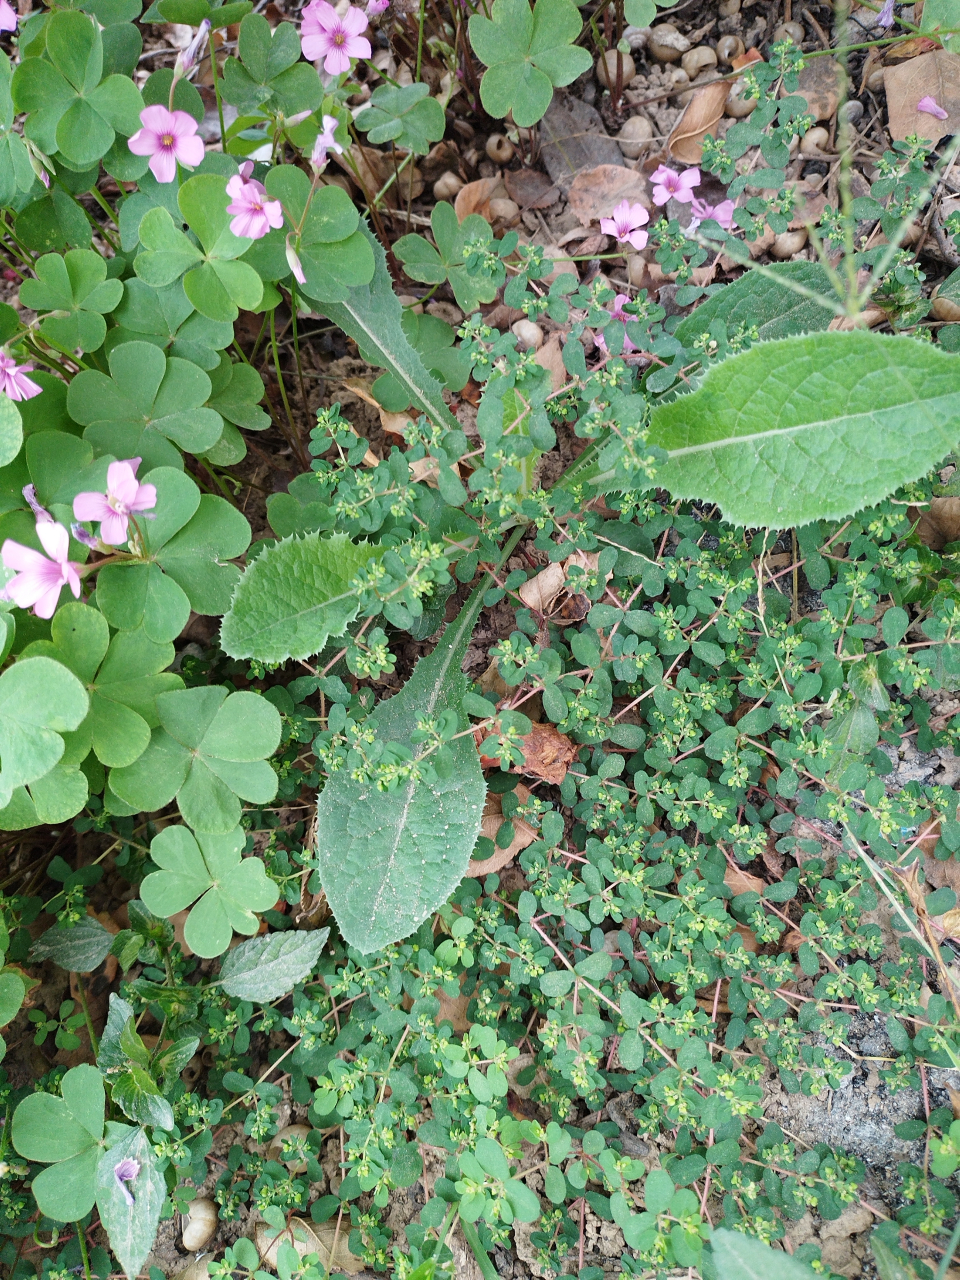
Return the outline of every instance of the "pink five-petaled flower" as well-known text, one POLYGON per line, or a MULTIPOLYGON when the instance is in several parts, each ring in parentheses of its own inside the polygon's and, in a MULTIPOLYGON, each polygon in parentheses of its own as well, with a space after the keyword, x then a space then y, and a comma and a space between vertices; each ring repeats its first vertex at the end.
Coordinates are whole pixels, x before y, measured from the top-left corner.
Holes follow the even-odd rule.
POLYGON ((933 96, 927 95, 918 102, 916 109, 918 113, 924 113, 932 115, 939 120, 943 120, 947 119, 949 113, 938 104, 933 96))
POLYGON ((3 596, 25 610, 34 605, 36 615, 44 620, 53 616, 63 587, 68 584, 75 598, 80 596, 79 564, 68 560, 69 534, 63 525, 49 521, 37 521, 36 533, 48 556, 7 538, 0 549, 0 557, 5 568, 18 571, 3 589, 3 596))
POLYGON ((322 131, 318 134, 313 147, 310 164, 318 173, 324 168, 327 162, 327 152, 331 150, 339 154, 343 153, 344 147, 335 141, 335 132, 339 122, 336 116, 324 115, 322 131))
POLYGON ((135 155, 150 156, 149 167, 159 183, 172 182, 176 177, 178 162, 189 168, 199 165, 204 157, 204 142, 197 135, 198 122, 184 110, 170 111, 160 103, 145 108, 140 114, 142 128, 129 138, 128 147, 135 155))
POLYGON ((328 0, 312 0, 302 13, 301 40, 304 56, 311 61, 324 60, 324 71, 330 75, 337 76, 349 70, 351 58, 369 58, 371 54, 370 42, 361 35, 368 27, 368 19, 359 8, 349 6, 341 18, 328 0))
POLYGON ((12 32, 16 30, 18 22, 18 14, 8 2, 8 0, 0 0, 0 32, 8 31, 12 32))
POLYGON ((101 522, 100 535, 103 542, 112 546, 118 546, 127 541, 129 518, 131 514, 153 508, 156 504, 156 487, 152 484, 140 484, 136 477, 136 471, 141 462, 140 458, 112 462, 107 469, 107 492, 82 492, 75 497, 73 505, 75 518, 80 521, 97 521, 101 522))
POLYGON ((273 228, 282 227, 283 213, 281 203, 277 200, 270 200, 262 183, 252 179, 246 182, 239 174, 232 177, 226 185, 226 194, 232 198, 226 212, 235 215, 230 222, 230 230, 235 236, 254 240, 262 238, 273 228))
POLYGON ((134 1198, 125 1184, 134 1180, 140 1173, 140 1163, 135 1159, 129 1157, 121 1160, 114 1167, 114 1176, 118 1186, 128 1206, 132 1207, 135 1203, 134 1198))
POLYGON ((631 205, 625 198, 613 211, 612 217, 600 220, 601 232, 615 237, 619 243, 628 243, 638 251, 644 248, 648 239, 648 232, 638 229, 648 222, 649 216, 646 209, 638 203, 631 205))
POLYGON ((385 12, 389 8, 390 0, 367 0, 364 12, 368 18, 374 18, 385 12))
POLYGON ((652 196, 654 203, 659 206, 665 205, 672 197, 679 203, 690 203, 693 199, 693 188, 699 186, 701 179, 700 169, 695 167, 686 169, 683 173, 678 173, 662 164, 651 176, 650 180, 654 185, 652 196))
MULTIPOLYGON (((619 322, 625 325, 629 322, 636 320, 637 316, 623 312, 623 306, 631 301, 629 295, 617 293, 610 316, 610 322, 619 322)), ((639 350, 624 333, 622 353, 628 353, 639 350)), ((606 344, 603 337, 603 333, 598 331, 596 335, 596 344, 605 350, 606 344)))
POLYGON ((5 393, 12 401, 21 401, 29 399, 42 393, 42 387, 30 379, 25 375, 33 370, 33 364, 17 365, 14 359, 5 352, 0 351, 0 392, 5 393))
POLYGON ((733 224, 733 214, 736 202, 727 199, 714 207, 705 201, 695 197, 691 203, 691 211, 693 215, 687 228, 687 232, 693 231, 701 222, 709 219, 716 221, 723 229, 730 230, 733 224))

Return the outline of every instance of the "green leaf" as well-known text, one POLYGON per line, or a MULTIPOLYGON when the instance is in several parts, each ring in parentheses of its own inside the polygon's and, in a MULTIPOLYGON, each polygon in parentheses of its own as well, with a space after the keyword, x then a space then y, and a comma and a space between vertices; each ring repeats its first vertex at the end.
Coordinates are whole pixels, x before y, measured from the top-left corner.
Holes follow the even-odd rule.
POLYGON ((804 1263, 796 1260, 782 1250, 774 1250, 758 1239, 740 1232, 723 1229, 716 1229, 710 1239, 717 1280, 770 1280, 770 1275, 776 1275, 779 1280, 815 1280, 816 1273, 804 1263))
POLYGON ((270 416, 258 406, 264 395, 264 385, 261 377, 251 365, 240 362, 233 362, 225 353, 220 356, 219 365, 210 372, 212 390, 208 405, 228 421, 248 430, 258 431, 267 429, 271 424, 270 416))
POLYGON ((331 636, 341 636, 358 611, 358 595, 350 586, 360 569, 383 554, 385 548, 352 542, 343 533, 324 538, 314 532, 301 538, 294 536, 268 547, 249 565, 239 583, 221 629, 221 645, 231 657, 253 657, 266 662, 281 662, 291 657, 306 658, 320 652, 331 636))
POLYGON ((430 87, 422 82, 403 86, 386 84, 379 87, 372 94, 369 106, 355 117, 356 128, 367 135, 370 143, 377 146, 390 140, 396 147, 422 155, 426 155, 432 143, 441 138, 445 130, 444 111, 439 102, 430 96, 430 87))
POLYGON ((174 1127, 174 1117, 171 1105, 163 1096, 158 1086, 144 1068, 133 1065, 112 1077, 112 1099, 127 1116, 139 1124, 154 1126, 169 1131, 174 1127))
POLYGON ((242 858, 246 835, 239 827, 225 835, 194 835, 181 825, 164 828, 151 842, 151 858, 162 869, 147 876, 141 886, 141 897, 148 909, 158 916, 169 917, 195 903, 184 925, 184 938, 193 951, 206 958, 222 954, 229 946, 233 931, 248 935, 254 934, 260 924, 254 912, 267 910, 277 901, 278 887, 266 874, 262 861, 257 857, 242 858))
POLYGON ((394 244, 394 251, 409 278, 434 285, 448 280, 458 304, 467 315, 474 311, 480 303, 491 301, 497 295, 498 283, 496 278, 468 274, 465 265, 468 243, 477 241, 489 245, 493 238, 489 223, 478 214, 470 214, 460 222, 452 205, 439 201, 431 215, 431 225, 436 247, 420 235, 409 234, 402 237, 394 244))
POLYGON ((0 972, 0 1026, 6 1026, 16 1015, 22 1005, 26 990, 23 979, 16 972, 0 972))
POLYGON ((40 1093, 30 1095, 19 1104, 13 1118, 13 1146, 24 1158, 52 1165, 33 1180, 33 1192, 42 1213, 56 1221, 75 1221, 85 1216, 93 1206, 96 1193, 96 1172, 104 1123, 105 1094, 102 1077, 95 1067, 84 1064, 68 1071, 61 1080, 61 1097, 40 1093))
POLYGON ((726 519, 740 525, 787 528, 820 519, 840 519, 884 499, 899 486, 923 475, 957 445, 960 435, 960 359, 908 337, 833 332, 761 344, 711 369, 698 390, 654 409, 649 442, 667 452, 668 460, 657 472, 657 482, 677 497, 693 497, 720 505, 726 519))
MULTIPOLYGON (((317 849, 320 880, 345 940, 366 954, 405 937, 445 901, 465 873, 476 842, 486 790, 478 755, 470 735, 449 742, 450 768, 433 782, 405 779, 393 790, 378 793, 371 783, 354 781, 344 769, 329 780, 318 801, 317 849)), ((478 590, 446 631, 432 654, 420 661, 402 691, 376 709, 375 719, 380 739, 407 744, 419 721, 451 710, 464 722, 460 704, 467 687, 461 666, 483 597, 478 590)))
POLYGON ((900 1259, 875 1231, 870 1237, 870 1246, 874 1256, 877 1272, 882 1280, 919 1280, 917 1271, 910 1265, 900 1259))
POLYGON ((209 376, 194 364, 176 357, 168 358, 152 343, 137 341, 116 346, 108 358, 110 376, 94 369, 84 369, 71 381, 66 402, 71 417, 86 428, 84 436, 98 452, 123 458, 141 456, 146 472, 157 466, 183 467, 179 449, 198 454, 213 445, 221 434, 223 425, 220 415, 204 406, 211 393, 209 376))
MULTIPOLYGON (((461 351, 453 346, 455 335, 453 327, 437 317, 427 314, 422 316, 405 309, 401 323, 404 332, 414 349, 418 351, 425 367, 451 391, 461 391, 470 376, 470 360, 461 351)), ((392 412, 401 412, 409 406, 409 390, 400 384, 392 374, 386 373, 376 380, 372 389, 373 395, 384 408, 392 412)))
POLYGON ((893 606, 885 611, 882 618, 881 626, 884 643, 891 647, 898 645, 905 635, 910 623, 909 615, 906 610, 898 606, 893 606))
MULTIPOLYGON (((182 284, 176 282, 163 288, 152 288, 135 276, 123 281, 124 297, 113 313, 117 326, 109 331, 107 337, 107 353, 126 342, 146 339, 165 350, 167 354, 184 358, 206 370, 215 384, 213 372, 218 369, 221 360, 220 353, 232 341, 233 329, 229 323, 212 321, 196 312, 183 291, 182 284)), ((130 197, 121 209, 121 224, 124 212, 135 197, 130 197)), ((208 401, 206 406, 220 412, 217 404, 208 401)), ((214 384, 211 397, 217 396, 214 384)))
POLYGON ((50 958, 62 968, 71 972, 90 973, 100 965, 109 953, 114 936, 94 917, 84 916, 74 925, 55 925, 45 931, 31 948, 31 958, 36 961, 50 958))
POLYGON ((141 1128, 131 1130, 124 1126, 127 1132, 100 1157, 96 1173, 96 1201, 102 1222, 108 1234, 111 1248, 126 1275, 132 1280, 140 1273, 154 1242, 166 1194, 165 1180, 151 1141, 141 1128), (139 1168, 136 1178, 123 1184, 135 1202, 129 1206, 114 1171, 122 1160, 134 1160, 139 1168))
POLYGON ((402 308, 395 294, 383 250, 367 227, 361 223, 360 231, 371 245, 376 266, 371 284, 350 289, 347 299, 341 303, 323 303, 323 312, 342 330, 357 341, 362 357, 370 363, 386 368, 409 393, 410 401, 432 421, 450 430, 459 430, 459 424, 444 402, 440 385, 426 371, 418 354, 410 344, 402 328, 402 308))
POLYGON ((16 405, 5 394, 0 394, 0 466, 6 466, 18 456, 23 440, 23 429, 21 415, 16 405))
POLYGON ((122 297, 123 287, 119 280, 106 280, 106 263, 100 255, 90 250, 70 250, 64 255, 52 254, 41 257, 35 264, 36 280, 25 280, 21 286, 20 295, 23 304, 37 311, 67 312, 65 316, 47 317, 41 322, 40 331, 57 345, 68 350, 79 348, 83 351, 95 350, 103 343, 107 328, 102 315, 113 311, 122 297))
POLYGON ((295 931, 267 934, 242 943, 230 950, 221 965, 220 980, 225 992, 237 999, 268 1003, 290 992, 295 984, 303 980, 311 973, 328 938, 329 928, 310 931, 295 931))
POLYGON ((43 656, 19 661, 0 677, 0 805, 8 805, 15 788, 34 782, 52 770, 64 754, 63 733, 75 730, 85 717, 89 706, 87 695, 77 678, 62 665, 43 656))
POLYGON ((488 68, 480 84, 481 101, 490 115, 500 119, 512 111, 514 123, 520 127, 530 127, 542 117, 550 103, 554 86, 566 85, 591 67, 592 59, 588 51, 572 45, 582 28, 582 20, 572 0, 537 0, 532 13, 526 0, 495 0, 490 19, 474 13, 469 22, 469 35, 475 53, 488 68))
POLYGON ((308 65, 300 62, 300 40, 295 27, 290 22, 280 22, 274 30, 260 14, 248 14, 240 25, 238 52, 240 60, 228 58, 224 67, 223 99, 237 107, 241 115, 255 113, 262 108, 265 113, 280 113, 287 117, 314 110, 322 104, 323 92, 321 82, 308 65))
POLYGON ((277 775, 266 761, 280 742, 280 715, 272 704, 255 693, 239 692, 228 695, 223 687, 208 686, 160 694, 155 701, 161 727, 154 730, 147 751, 132 765, 110 772, 110 785, 119 798, 139 810, 154 811, 177 799, 182 816, 196 832, 227 835, 238 825, 241 813, 240 798, 259 804, 266 804, 277 794, 277 775))

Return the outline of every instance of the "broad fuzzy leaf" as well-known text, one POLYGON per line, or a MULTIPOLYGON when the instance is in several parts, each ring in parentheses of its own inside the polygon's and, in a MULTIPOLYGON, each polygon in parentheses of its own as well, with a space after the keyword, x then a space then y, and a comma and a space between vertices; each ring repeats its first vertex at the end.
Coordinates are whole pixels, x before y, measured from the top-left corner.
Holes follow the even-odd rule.
POLYGON ((657 473, 657 482, 678 498, 697 498, 721 506, 724 518, 738 525, 788 528, 820 519, 840 519, 885 498, 901 485, 924 475, 960 441, 960 359, 914 339, 853 332, 812 334, 759 345, 711 369, 698 390, 655 409, 649 442, 667 452, 668 460, 657 473))
POLYGON ((387 269, 384 251, 365 223, 361 222, 359 229, 371 245, 375 261, 375 273, 370 284, 350 289, 346 301, 339 303, 323 303, 322 310, 334 323, 357 342, 364 360, 389 370, 409 394, 410 402, 435 423, 450 430, 459 430, 459 424, 444 401, 440 384, 427 372, 419 355, 409 342, 401 326, 403 312, 387 269))
POLYGON ((71 972, 90 973, 100 965, 110 951, 113 936, 96 918, 84 916, 75 926, 55 925, 45 931, 31 948, 31 960, 38 961, 49 958, 61 967, 71 972))
MULTIPOLYGON (((351 779, 345 769, 330 779, 319 799, 316 849, 321 882, 345 940, 366 954, 405 937, 445 901, 465 873, 479 833, 486 788, 474 744, 470 735, 454 739, 449 745, 453 758, 448 774, 432 782, 407 780, 391 791, 378 792, 372 784, 351 779)), ((375 717, 381 739, 408 743, 419 721, 451 709, 459 712, 466 685, 460 668, 481 602, 479 592, 467 603, 457 620, 449 625, 433 653, 421 660, 403 691, 379 707, 375 717)))
POLYGON ((705 300, 689 315, 682 320, 674 332, 677 340, 685 346, 690 346, 699 335, 709 330, 715 320, 724 321, 729 332, 744 325, 756 326, 760 341, 770 341, 798 334, 826 330, 835 313, 791 286, 796 285, 830 298, 833 294, 828 271, 818 263, 800 262, 783 262, 766 269, 780 277, 783 283, 764 273, 749 271, 705 300))
POLYGON ((776 1251, 758 1239, 735 1231, 719 1229, 710 1237, 717 1280, 768 1280, 773 1273, 781 1280, 814 1280, 816 1274, 811 1268, 782 1251, 776 1251))
POLYGON ((261 661, 280 662, 290 658, 306 658, 320 652, 330 637, 342 635, 350 622, 356 617, 358 596, 349 586, 361 567, 384 553, 381 547, 353 543, 343 534, 322 538, 314 532, 303 537, 290 537, 263 551, 247 569, 237 587, 231 607, 224 618, 221 631, 221 645, 231 657, 253 657, 261 661))
POLYGON ((112 1249, 127 1276, 134 1277, 138 1275, 153 1244, 166 1192, 165 1180, 152 1144, 143 1129, 123 1126, 124 1135, 100 1157, 96 1177, 96 1199, 102 1222, 108 1233, 112 1249), (134 1199, 130 1205, 113 1170, 124 1159, 134 1160, 140 1168, 136 1177, 123 1185, 134 1199))
POLYGON ((230 951, 221 964, 221 981, 224 991, 235 998, 263 1003, 274 1000, 290 992, 296 983, 306 978, 312 971, 329 934, 329 928, 309 932, 297 931, 269 934, 241 943, 230 951))

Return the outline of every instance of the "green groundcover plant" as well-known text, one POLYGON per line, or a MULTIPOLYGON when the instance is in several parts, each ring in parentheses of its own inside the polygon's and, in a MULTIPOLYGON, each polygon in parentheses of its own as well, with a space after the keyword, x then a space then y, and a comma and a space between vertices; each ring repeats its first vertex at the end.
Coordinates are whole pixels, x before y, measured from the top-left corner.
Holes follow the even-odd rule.
MULTIPOLYGON (((761 1079, 813 1097, 839 1086, 852 1068, 841 1049, 856 1012, 882 1018, 891 1048, 879 1071, 889 1090, 917 1087, 927 1067, 960 1067, 960 1003, 946 946, 956 894, 924 892, 916 867, 920 842, 942 861, 960 851, 957 793, 939 784, 884 785, 898 747, 957 748, 960 717, 931 716, 930 692, 960 688, 960 543, 933 551, 917 537, 915 509, 952 492, 960 442, 960 326, 930 322, 919 269, 897 245, 958 153, 914 136, 885 154, 869 195, 825 210, 814 261, 751 267, 732 284, 696 286, 692 272, 721 250, 742 264, 764 227, 783 232, 796 212, 784 165, 813 119, 797 89, 802 56, 785 40, 742 78, 756 111, 705 146, 701 170, 656 170, 653 213, 625 202, 602 221, 617 256, 645 247, 678 279, 678 315, 546 260, 541 249, 439 202, 426 234, 386 242, 379 191, 362 211, 325 172, 333 153, 362 181, 359 145, 390 146, 396 176, 444 134, 444 107, 419 75, 413 85, 384 84, 356 111, 354 71, 387 4, 344 10, 312 0, 298 25, 204 0, 85 0, 18 16, 0 0, 0 203, 3 255, 28 313, 0 304, 0 832, 72 826, 107 848, 91 866, 50 859, 51 897, 6 880, 0 904, 0 1027, 91 1058, 30 1083, 0 1082, 0 1261, 11 1278, 142 1274, 161 1220, 185 1211, 206 1179, 215 1126, 241 1125, 210 1193, 224 1222, 255 1209, 266 1226, 283 1280, 321 1280, 338 1262, 291 1243, 292 1219, 329 1223, 362 1264, 404 1280, 451 1276, 456 1232, 486 1277, 520 1225, 543 1268, 592 1280, 604 1271, 582 1261, 587 1213, 620 1230, 620 1275, 825 1275, 816 1244, 770 1253, 808 1208, 830 1221, 861 1196, 863 1161, 763 1121, 761 1079), (254 434, 274 425, 260 375, 233 336, 241 312, 260 317, 285 405, 276 310, 321 313, 381 372, 373 392, 391 412, 410 411, 402 442, 376 460, 333 404, 303 442, 291 417, 277 419, 305 470, 266 504, 271 533, 253 545, 234 477, 254 434), (563 326, 564 384, 477 310, 493 299, 563 326), (212 29, 240 29, 214 81, 224 147, 206 150, 194 74, 212 29), (416 282, 449 289, 468 315, 459 330, 400 305, 385 253, 416 282), (492 647, 496 682, 470 683, 462 668, 482 608, 513 606, 516 628, 492 647), (141 21, 192 25, 192 44, 137 87, 141 21), (86 909, 107 860, 133 890, 119 934, 86 909), (43 960, 74 974, 77 1003, 21 1012, 43 960), (373 696, 405 634, 421 641, 442 634, 394 697, 373 696), (570 767, 533 792, 535 727, 570 744, 570 767), (98 1038, 84 978, 108 961, 121 973, 98 1038), (384 1225, 391 1194, 422 1182, 425 1204, 401 1236, 384 1225), (177 645, 192 614, 218 619, 218 646, 199 657, 177 645), (584 442, 575 462, 548 488, 540 477, 560 432, 584 442), (308 1110, 308 1133, 267 1151, 289 1099, 308 1110), (470 377, 481 391, 472 439, 448 405, 470 377), (322 1143, 337 1139, 341 1181, 317 1199, 322 1143), (482 867, 524 834, 516 879, 482 867), (718 206, 692 197, 706 171, 727 188, 718 206), (772 847, 782 870, 773 880, 742 871, 772 847), (327 927, 299 927, 321 893, 333 915, 327 927), (891 952, 872 913, 884 902, 899 942, 891 952), (869 302, 892 332, 875 335, 856 323, 869 302), (550 600, 527 586, 546 565, 555 576, 550 600), (612 1093, 627 1098, 629 1125, 608 1118, 612 1093), (254 1079, 252 1037, 267 1045, 268 1068, 254 1079), (665 211, 672 195, 687 197, 685 225, 665 211), (211 1048, 204 1087, 186 1068, 211 1048), (794 590, 769 565, 786 549, 794 590), (881 248, 866 248, 865 220, 886 233, 881 248), (306 796, 312 822, 280 814, 306 796), (799 607, 798 570, 819 602, 799 607)), ((470 47, 481 106, 513 130, 538 123, 554 93, 589 69, 600 27, 568 0, 494 0, 425 45, 453 74, 470 47)), ((942 1105, 896 1127, 918 1156, 901 1164, 897 1216, 878 1215, 871 1246, 883 1280, 941 1280, 954 1248, 960 1122, 942 1105)), ((208 1260, 210 1277, 260 1276, 268 1264, 246 1238, 208 1260)), ((951 40, 949 6, 926 2, 923 32, 951 40)), ((626 0, 627 20, 650 23, 652 0, 626 0)))

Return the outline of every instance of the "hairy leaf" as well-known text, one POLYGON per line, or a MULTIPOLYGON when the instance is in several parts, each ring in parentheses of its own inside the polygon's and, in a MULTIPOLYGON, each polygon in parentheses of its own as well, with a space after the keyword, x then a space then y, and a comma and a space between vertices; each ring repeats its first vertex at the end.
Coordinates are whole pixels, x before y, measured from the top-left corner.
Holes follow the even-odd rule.
POLYGON ((295 931, 265 935, 240 944, 229 952, 221 966, 221 981, 224 991, 235 998, 263 1003, 277 999, 292 990, 293 986, 310 974, 329 935, 329 928, 309 932, 295 931))
MULTIPOLYGON (((321 882, 345 940, 366 954, 407 936, 446 899, 465 874, 479 831, 486 788, 473 740, 468 734, 450 741, 451 768, 434 782, 405 780, 392 791, 379 792, 370 783, 352 780, 344 770, 329 780, 319 800, 316 848, 321 882)), ((375 718, 381 739, 408 743, 420 720, 452 710, 459 714, 467 683, 460 669, 482 599, 478 592, 449 626, 433 653, 421 660, 401 692, 378 708, 375 718)))
POLYGON ((127 1276, 132 1278, 138 1275, 153 1244, 166 1192, 165 1180, 151 1141, 142 1128, 133 1129, 118 1125, 112 1127, 124 1134, 100 1157, 96 1178, 96 1199, 102 1222, 109 1235, 111 1247, 127 1276), (133 1179, 123 1184, 134 1203, 129 1204, 114 1171, 122 1160, 134 1160, 140 1169, 133 1179))
POLYGON ((911 338, 837 332, 814 334, 761 344, 711 369, 698 390, 655 409, 649 442, 667 452, 668 460, 658 471, 656 481, 677 497, 694 497, 720 505, 727 520, 740 525, 787 528, 819 519, 839 519, 882 500, 899 486, 922 476, 960 441, 960 359, 911 338))
POLYGON ((775 1251, 758 1239, 736 1231, 719 1229, 710 1237, 717 1280, 768 1280, 773 1273, 781 1280, 814 1280, 816 1273, 808 1266, 780 1250, 775 1251))

